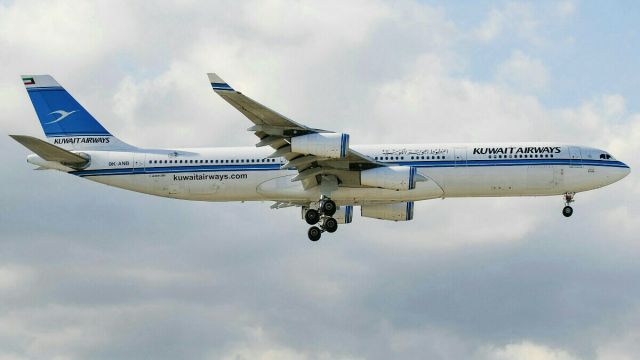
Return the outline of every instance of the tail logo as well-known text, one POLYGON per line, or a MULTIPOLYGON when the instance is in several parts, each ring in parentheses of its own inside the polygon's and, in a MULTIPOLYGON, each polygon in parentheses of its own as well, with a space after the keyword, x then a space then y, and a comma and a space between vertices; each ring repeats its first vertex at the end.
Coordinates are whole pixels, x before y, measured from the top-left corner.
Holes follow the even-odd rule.
POLYGON ((45 124, 46 125, 56 123, 61 121, 70 115, 78 111, 79 110, 74 110, 69 112, 62 110, 57 110, 47 114, 50 115, 56 114, 60 115, 59 117, 52 121, 43 124, 45 124))

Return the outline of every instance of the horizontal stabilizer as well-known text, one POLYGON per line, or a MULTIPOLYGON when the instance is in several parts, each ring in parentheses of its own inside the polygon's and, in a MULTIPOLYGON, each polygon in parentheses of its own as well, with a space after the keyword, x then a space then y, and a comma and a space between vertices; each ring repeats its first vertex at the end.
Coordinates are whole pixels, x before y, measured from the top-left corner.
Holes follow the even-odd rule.
POLYGON ((88 164, 89 159, 86 155, 84 156, 66 150, 45 141, 30 136, 20 135, 8 135, 12 138, 45 160, 50 161, 58 162, 64 165, 68 165, 75 168, 81 168, 88 164))

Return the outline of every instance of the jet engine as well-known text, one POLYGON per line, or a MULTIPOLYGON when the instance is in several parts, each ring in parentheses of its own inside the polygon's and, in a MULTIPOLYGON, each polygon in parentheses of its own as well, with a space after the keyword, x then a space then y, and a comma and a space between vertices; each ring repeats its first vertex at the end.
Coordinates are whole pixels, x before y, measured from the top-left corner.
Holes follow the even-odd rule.
POLYGON ((375 187, 394 190, 409 190, 414 189, 417 181, 425 181, 427 178, 417 173, 416 167, 400 166, 392 166, 388 167, 380 167, 361 171, 361 185, 375 187))
POLYGON ((338 223, 339 224, 348 224, 352 222, 353 216, 353 206, 348 205, 350 206, 340 206, 332 217, 336 219, 338 223))
POLYGON ((341 133, 314 133, 293 137, 291 139, 291 151, 307 155, 308 154, 330 158, 346 158, 349 146, 349 135, 341 133))
POLYGON ((399 221, 408 221, 413 219, 414 202, 398 202, 400 203, 384 204, 362 205, 361 208, 361 216, 366 217, 384 220, 399 221))

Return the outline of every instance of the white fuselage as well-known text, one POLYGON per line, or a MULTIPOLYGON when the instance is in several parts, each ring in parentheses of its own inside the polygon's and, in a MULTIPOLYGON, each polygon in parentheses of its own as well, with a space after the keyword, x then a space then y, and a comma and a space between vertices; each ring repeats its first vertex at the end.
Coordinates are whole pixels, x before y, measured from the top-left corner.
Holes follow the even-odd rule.
MULTIPOLYGON (((362 187, 339 187, 330 197, 339 204, 357 204, 381 202, 414 201, 443 197, 524 196, 554 195, 595 189, 615 182, 629 173, 629 166, 614 159, 604 151, 593 148, 551 143, 523 143, 481 144, 468 144, 363 145, 350 147, 383 163, 404 166, 413 166, 429 180, 417 183, 415 189, 403 191, 362 187)), ((205 201, 252 201, 313 202, 321 198, 318 187, 305 190, 299 181, 291 181, 298 171, 279 169, 287 161, 282 158, 267 158, 272 151, 268 148, 239 147, 235 148, 198 148, 191 149, 116 151, 85 151, 91 158, 91 164, 84 170, 67 172, 101 183, 138 192, 172 198, 205 201)))

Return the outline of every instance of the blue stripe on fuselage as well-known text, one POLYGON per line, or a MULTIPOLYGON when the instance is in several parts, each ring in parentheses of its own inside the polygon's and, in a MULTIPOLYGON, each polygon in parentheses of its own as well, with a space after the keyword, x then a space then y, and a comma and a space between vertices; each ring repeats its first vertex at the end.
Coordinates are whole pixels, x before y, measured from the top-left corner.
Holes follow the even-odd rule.
MULTIPOLYGON (((111 169, 81 170, 69 173, 80 176, 95 176, 118 175, 145 174, 177 173, 186 172, 213 172, 236 171, 255 171, 280 170, 280 163, 270 163, 268 164, 240 164, 216 165, 172 166, 111 169)), ((609 167, 624 168, 629 168, 626 164, 618 161, 592 160, 573 161, 568 159, 509 159, 505 160, 467 160, 466 167, 494 166, 516 166, 539 165, 575 165, 609 167)), ((456 161, 408 161, 407 162, 385 163, 389 165, 412 166, 420 168, 449 167, 456 167, 456 161)), ((461 165, 459 161, 457 167, 463 167, 466 165, 461 165)))
POLYGON ((217 165, 179 166, 161 167, 131 168, 109 169, 83 170, 69 172, 72 174, 80 176, 93 176, 116 175, 147 174, 175 173, 192 172, 213 172, 236 171, 255 171, 276 170, 280 170, 280 164, 274 163, 269 164, 254 164, 244 165, 240 164, 226 165, 217 165))

